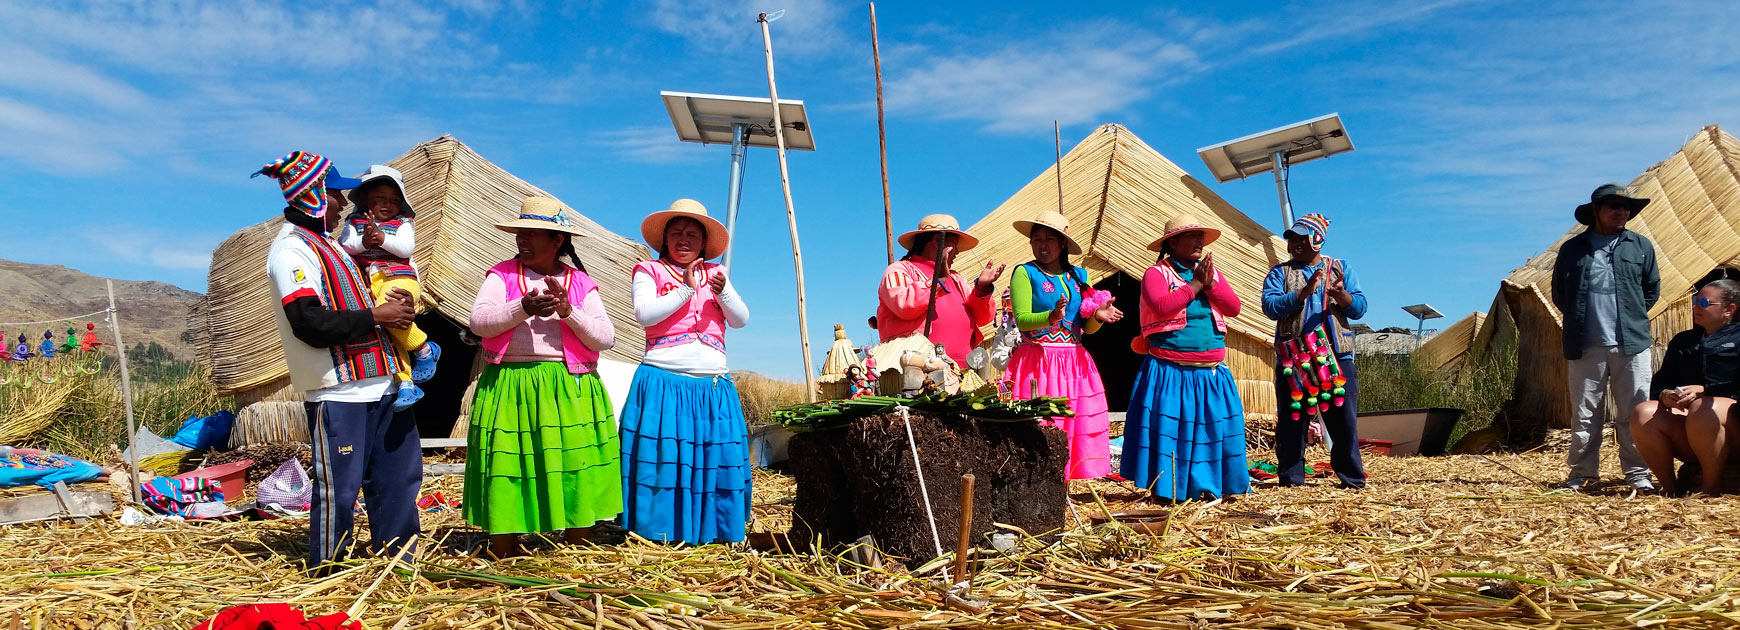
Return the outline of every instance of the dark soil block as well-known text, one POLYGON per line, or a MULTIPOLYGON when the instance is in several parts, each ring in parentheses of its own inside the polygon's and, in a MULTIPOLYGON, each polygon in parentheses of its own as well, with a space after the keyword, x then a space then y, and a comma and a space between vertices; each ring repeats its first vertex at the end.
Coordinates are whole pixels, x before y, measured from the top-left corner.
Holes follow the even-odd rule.
POLYGON ((1065 524, 1068 482, 1065 476, 1069 460, 1069 439, 1063 431, 1031 423, 988 423, 980 424, 989 446, 986 463, 992 472, 993 511, 997 522, 1013 525, 1034 536, 1047 536, 1065 524))
MULTIPOLYGON (((826 545, 850 544, 865 535, 872 535, 883 553, 905 559, 910 566, 936 557, 936 546, 908 443, 905 424, 897 413, 857 419, 844 427, 797 434, 790 443, 790 471, 798 483, 791 537, 795 543, 819 536, 826 545)), ((972 538, 977 544, 993 529, 993 522, 1011 523, 1037 535, 1062 527, 1066 504, 1065 468, 1068 460, 1067 437, 1055 429, 1041 427, 1035 422, 978 422, 962 417, 912 413, 911 423, 939 536, 944 550, 951 550, 959 533, 962 474, 975 474, 972 538)))

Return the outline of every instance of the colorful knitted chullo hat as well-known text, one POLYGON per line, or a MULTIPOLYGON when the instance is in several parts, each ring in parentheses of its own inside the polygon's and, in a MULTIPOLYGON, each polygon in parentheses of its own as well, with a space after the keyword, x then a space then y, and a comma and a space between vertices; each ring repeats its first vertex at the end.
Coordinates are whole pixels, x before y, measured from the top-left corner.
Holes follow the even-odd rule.
POLYGON ((1291 238, 1295 236, 1301 236, 1306 238, 1313 251, 1320 251, 1326 238, 1329 220, 1321 214, 1307 214, 1298 218, 1292 226, 1283 233, 1284 238, 1291 238))
POLYGON ((264 166, 253 175, 267 175, 276 179, 287 204, 314 217, 323 217, 328 208, 328 202, 325 189, 349 190, 356 187, 358 180, 340 177, 329 159, 317 154, 303 151, 295 151, 276 161, 264 166))

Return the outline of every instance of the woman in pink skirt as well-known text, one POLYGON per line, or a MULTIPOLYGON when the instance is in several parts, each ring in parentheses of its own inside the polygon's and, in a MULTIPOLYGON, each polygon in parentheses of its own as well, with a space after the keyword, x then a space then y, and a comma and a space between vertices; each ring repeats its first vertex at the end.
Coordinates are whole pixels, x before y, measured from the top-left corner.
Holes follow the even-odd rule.
POLYGON ((1069 435, 1071 457, 1067 473, 1068 479, 1088 479, 1106 476, 1111 472, 1108 443, 1108 415, 1104 389, 1096 365, 1080 340, 1082 335, 1096 331, 1103 323, 1117 322, 1123 314, 1113 306, 1110 293, 1090 288, 1084 269, 1071 265, 1067 256, 1082 254, 1082 248, 1068 233, 1067 219, 1059 212, 1047 211, 1030 221, 1016 221, 1013 227, 1029 238, 1035 260, 1015 267, 1010 284, 1010 298, 1022 340, 1011 356, 1005 376, 1017 397, 1031 396, 1036 385, 1038 395, 1068 398, 1075 416, 1052 418, 1048 423, 1069 435))

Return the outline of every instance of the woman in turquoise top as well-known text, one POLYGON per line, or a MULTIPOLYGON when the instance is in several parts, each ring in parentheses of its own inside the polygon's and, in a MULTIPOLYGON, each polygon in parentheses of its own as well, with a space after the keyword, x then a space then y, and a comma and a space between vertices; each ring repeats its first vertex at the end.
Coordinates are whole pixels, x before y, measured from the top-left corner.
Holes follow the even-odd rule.
POLYGON ((1217 269, 1205 247, 1219 237, 1220 231, 1201 225, 1186 215, 1169 220, 1163 235, 1148 247, 1163 254, 1143 275, 1140 314, 1142 336, 1135 346, 1147 355, 1137 375, 1127 411, 1120 474, 1153 494, 1156 499, 1178 501, 1243 494, 1249 491, 1242 403, 1230 370, 1224 365, 1226 320, 1241 313, 1239 297, 1217 269))
POLYGON ((1081 247, 1068 234, 1067 219, 1059 212, 1048 211, 1031 221, 1016 221, 1014 227, 1029 238, 1035 259, 1015 268, 1010 285, 1012 308, 1023 339, 1011 356, 1004 376, 1017 397, 1037 395, 1068 398, 1074 417, 1054 417, 1046 422, 1069 435, 1071 456, 1067 474, 1068 479, 1098 478, 1109 474, 1108 413, 1104 388, 1094 361, 1081 343, 1081 336, 1096 331, 1102 323, 1117 322, 1123 315, 1112 305, 1110 293, 1093 289, 1087 284, 1085 270, 1068 263, 1068 255, 1082 253, 1081 247))

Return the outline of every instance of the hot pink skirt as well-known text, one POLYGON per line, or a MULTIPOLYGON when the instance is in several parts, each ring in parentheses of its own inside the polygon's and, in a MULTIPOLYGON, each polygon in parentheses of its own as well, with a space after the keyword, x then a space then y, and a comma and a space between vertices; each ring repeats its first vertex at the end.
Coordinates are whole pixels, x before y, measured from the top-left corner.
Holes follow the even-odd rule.
POLYGON ((1036 378, 1038 395, 1068 398, 1075 417, 1053 417, 1044 423, 1064 431, 1069 437, 1071 457, 1067 475, 1068 479, 1089 479, 1103 477, 1111 473, 1108 436, 1109 420, 1104 388, 1093 359, 1082 345, 1025 341, 1012 353, 1004 378, 1010 382, 1016 395, 1023 398, 1030 395, 1030 385, 1036 378))

